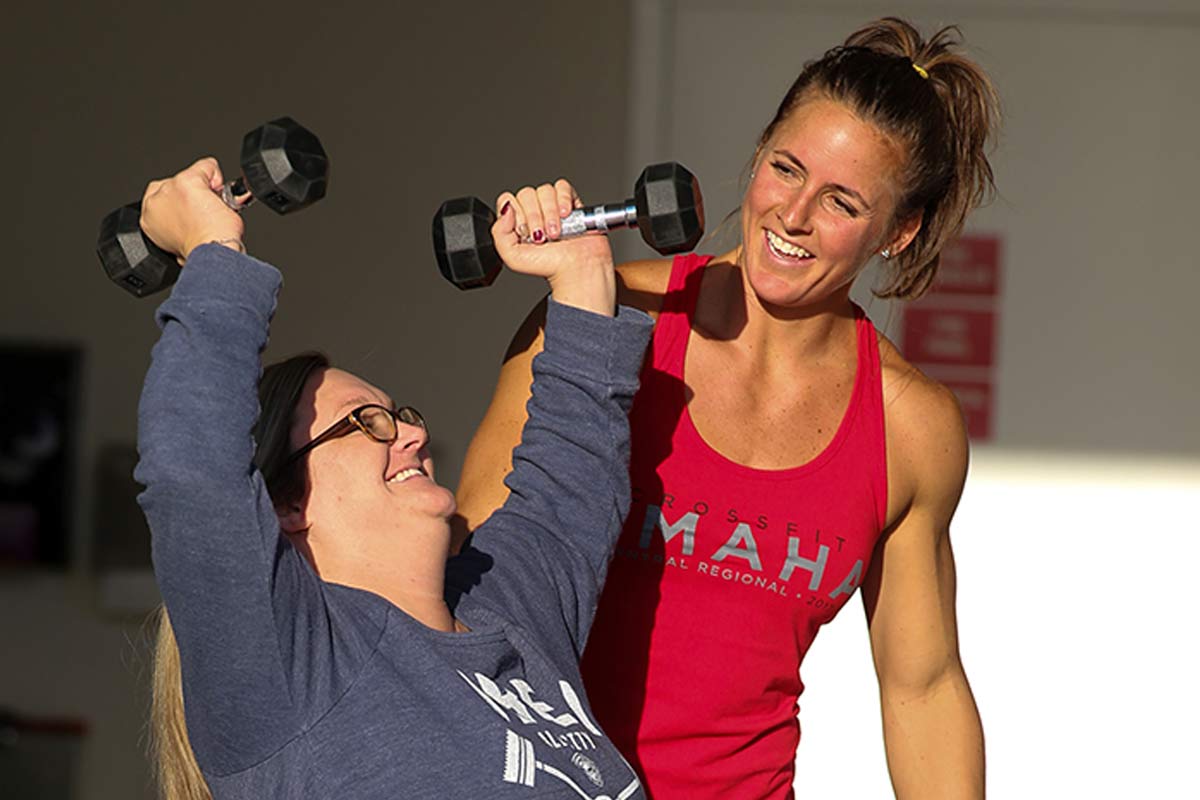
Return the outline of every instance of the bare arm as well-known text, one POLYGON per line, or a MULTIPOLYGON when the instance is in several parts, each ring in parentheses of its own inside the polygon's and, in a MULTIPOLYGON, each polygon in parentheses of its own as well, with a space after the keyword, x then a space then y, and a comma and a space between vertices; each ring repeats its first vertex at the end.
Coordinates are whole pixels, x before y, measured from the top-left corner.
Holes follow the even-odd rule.
POLYGON ((984 747, 981 720, 959 656, 955 602, 955 568, 948 529, 965 481, 968 447, 961 414, 952 395, 945 388, 917 377, 888 408, 891 492, 907 499, 884 536, 863 589, 875 666, 879 682, 886 753, 893 786, 898 800, 984 797, 984 747))

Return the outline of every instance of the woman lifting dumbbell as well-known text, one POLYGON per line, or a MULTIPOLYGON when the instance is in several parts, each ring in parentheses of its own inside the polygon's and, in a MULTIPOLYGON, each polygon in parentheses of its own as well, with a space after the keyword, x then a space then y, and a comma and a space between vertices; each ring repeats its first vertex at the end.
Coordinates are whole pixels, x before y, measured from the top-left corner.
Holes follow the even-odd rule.
MULTIPOLYGON (((904 20, 886 19, 868 25, 803 69, 756 143, 740 214, 741 242, 728 253, 629 263, 618 268, 619 297, 656 317, 654 339, 632 415, 632 504, 583 660, 583 676, 603 725, 641 774, 654 798, 790 798, 799 728, 800 664, 818 629, 861 587, 881 695, 887 762, 898 797, 983 797, 983 742, 980 720, 958 652, 954 598, 955 572, 948 530, 966 475, 967 445, 961 414, 951 393, 906 362, 849 298, 852 282, 877 255, 888 272, 880 297, 915 299, 933 280, 941 251, 994 184, 985 149, 998 121, 996 92, 982 69, 957 51, 956 28, 943 29, 926 41, 904 20)), ((515 336, 487 414, 471 445, 457 494, 460 512, 472 528, 500 505, 530 383, 530 360, 543 345, 543 310, 539 307, 515 336)), ((559 259, 602 273, 612 258, 603 236, 555 242, 557 222, 576 203, 569 183, 516 191, 519 221, 543 238, 546 263, 559 259)))
POLYGON ((514 209, 502 214, 494 229, 497 246, 510 268, 547 278, 551 286, 544 352, 534 364, 533 401, 512 474, 513 497, 487 524, 482 546, 447 560, 454 495, 434 482, 428 430, 420 414, 366 381, 309 355, 259 370, 281 279, 278 270, 242 253, 242 220, 221 198, 222 176, 215 161, 206 158, 167 180, 150 183, 142 204, 141 227, 158 246, 187 260, 158 316, 161 329, 139 407, 140 499, 152 532, 155 572, 170 619, 163 617, 156 674, 155 729, 165 796, 231 798, 556 797, 643 798, 637 776, 597 725, 583 690, 577 663, 629 497, 627 412, 652 322, 644 313, 616 307, 611 266, 561 268, 517 236, 514 209))

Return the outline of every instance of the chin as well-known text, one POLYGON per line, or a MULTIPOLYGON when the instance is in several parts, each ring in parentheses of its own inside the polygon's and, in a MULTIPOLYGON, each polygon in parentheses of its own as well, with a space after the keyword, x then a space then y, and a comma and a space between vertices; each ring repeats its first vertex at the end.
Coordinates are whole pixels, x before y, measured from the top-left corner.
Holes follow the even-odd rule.
POLYGON ((853 280, 830 281, 833 276, 826 273, 818 274, 814 271, 806 274, 782 274, 772 269, 759 270, 747 270, 747 282, 756 297, 762 304, 783 308, 806 308, 824 306, 831 302, 836 303, 848 298, 853 280))
POLYGON ((393 495, 392 503, 398 503, 403 510, 403 514, 429 519, 449 520, 457 511, 456 500, 453 491, 430 480, 424 480, 421 486, 408 485, 402 495, 393 495))
POLYGON ((436 516, 449 520, 457 513, 457 505, 455 496, 453 492, 447 488, 437 485, 436 488, 441 496, 435 512, 436 516))
POLYGON ((813 290, 808 276, 794 275, 781 275, 771 270, 748 270, 748 283, 754 294, 763 304, 777 306, 790 306, 804 303, 813 290))

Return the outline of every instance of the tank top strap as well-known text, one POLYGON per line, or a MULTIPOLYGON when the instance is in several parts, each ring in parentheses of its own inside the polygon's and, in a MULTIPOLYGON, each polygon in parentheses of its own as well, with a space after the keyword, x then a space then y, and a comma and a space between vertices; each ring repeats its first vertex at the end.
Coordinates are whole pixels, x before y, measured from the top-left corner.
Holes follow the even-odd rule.
POLYGON ((712 255, 686 254, 674 256, 667 288, 655 328, 652 348, 654 365, 657 369, 677 378, 682 376, 684 359, 692 320, 698 300, 703 268, 711 261, 712 255))
POLYGON ((882 383, 882 372, 878 334, 874 325, 860 306, 854 304, 856 322, 858 367, 856 401, 861 403, 857 417, 858 435, 862 437, 865 447, 863 452, 873 455, 866 461, 869 465, 869 478, 875 499, 875 510, 880 531, 885 527, 887 515, 887 480, 886 435, 882 383))
POLYGON ((664 297, 660 315, 688 319, 692 317, 698 301, 702 271, 711 259, 711 255, 685 254, 674 257, 666 293, 664 297))

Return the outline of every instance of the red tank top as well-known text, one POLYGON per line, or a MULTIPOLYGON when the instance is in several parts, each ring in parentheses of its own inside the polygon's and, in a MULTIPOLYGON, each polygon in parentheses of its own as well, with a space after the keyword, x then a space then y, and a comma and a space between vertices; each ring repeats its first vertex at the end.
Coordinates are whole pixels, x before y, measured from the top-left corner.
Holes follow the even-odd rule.
POLYGON ((690 420, 683 367, 705 256, 677 256, 631 415, 633 438, 631 473, 634 501, 615 553, 582 664, 591 704, 605 731, 641 773, 654 800, 713 798, 791 798, 798 729, 799 666, 819 627, 834 617, 861 583, 886 515, 885 441, 878 345, 874 327, 857 306, 857 369, 850 402, 834 438, 821 454, 802 466, 780 470, 751 469, 727 459, 705 444, 690 420))

